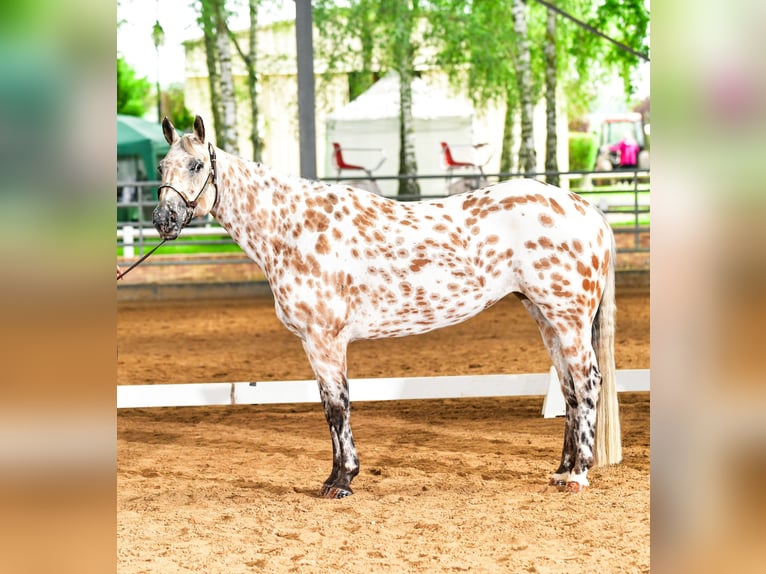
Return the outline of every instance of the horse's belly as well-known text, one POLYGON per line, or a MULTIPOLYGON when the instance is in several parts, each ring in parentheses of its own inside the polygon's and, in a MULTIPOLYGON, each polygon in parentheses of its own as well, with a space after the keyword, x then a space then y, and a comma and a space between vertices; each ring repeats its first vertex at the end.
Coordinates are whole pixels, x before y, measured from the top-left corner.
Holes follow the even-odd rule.
POLYGON ((485 305, 463 308, 453 313, 446 313, 423 311, 408 311, 393 315, 385 313, 378 317, 374 317, 355 328, 355 339, 378 339, 400 337, 421 334, 460 323, 474 316, 495 302, 493 301, 485 305))
POLYGON ((512 290, 512 282, 501 278, 492 286, 477 280, 467 279, 460 283, 454 281, 420 284, 413 280, 386 286, 377 291, 371 290, 367 298, 354 313, 352 332, 355 339, 371 339, 397 337, 419 334, 460 323, 472 317, 492 305, 512 290))

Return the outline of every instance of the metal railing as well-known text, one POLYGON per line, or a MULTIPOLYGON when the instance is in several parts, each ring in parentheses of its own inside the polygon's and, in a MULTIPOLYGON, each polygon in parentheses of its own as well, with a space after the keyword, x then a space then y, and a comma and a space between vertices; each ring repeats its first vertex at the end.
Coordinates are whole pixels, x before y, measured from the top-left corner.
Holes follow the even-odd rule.
MULTIPOLYGON (((558 175, 563 187, 567 187, 598 206, 607 216, 616 234, 629 234, 632 240, 620 242, 619 252, 628 253, 648 252, 649 248, 643 245, 642 236, 650 232, 649 218, 650 172, 646 170, 598 172, 585 171, 569 172, 545 172, 526 175, 517 173, 484 174, 485 181, 479 182, 479 174, 448 178, 444 174, 421 176, 384 176, 353 181, 360 182, 411 179, 421 180, 438 179, 445 180, 444 193, 433 195, 404 195, 391 197, 401 201, 409 201, 446 197, 448 186, 461 179, 468 188, 480 183, 494 183, 499 181, 529 177, 543 180, 550 175, 558 175)), ((123 261, 128 263, 141 256, 159 242, 159 236, 152 223, 152 212, 156 204, 157 181, 117 182, 117 255, 123 261)), ((172 257, 154 256, 143 265, 169 265, 225 263, 247 263, 251 262, 214 218, 208 217, 193 220, 184 230, 180 237, 161 249, 177 255, 192 251, 200 256, 172 257)), ((330 177, 322 180, 330 183, 349 180, 330 177)))

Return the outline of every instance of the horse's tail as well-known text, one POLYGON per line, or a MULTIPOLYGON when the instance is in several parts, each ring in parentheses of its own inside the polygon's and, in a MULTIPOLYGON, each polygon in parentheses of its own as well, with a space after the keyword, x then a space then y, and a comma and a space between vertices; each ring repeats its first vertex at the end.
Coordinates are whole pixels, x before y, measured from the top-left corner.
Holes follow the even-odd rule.
POLYGON ((617 396, 614 349, 615 339, 615 319, 616 313, 615 290, 615 240, 610 228, 611 248, 607 276, 601 301, 595 317, 592 329, 592 342, 601 375, 601 387, 597 404, 594 457, 596 466, 604 466, 619 463, 622 459, 622 450, 618 400, 617 396))

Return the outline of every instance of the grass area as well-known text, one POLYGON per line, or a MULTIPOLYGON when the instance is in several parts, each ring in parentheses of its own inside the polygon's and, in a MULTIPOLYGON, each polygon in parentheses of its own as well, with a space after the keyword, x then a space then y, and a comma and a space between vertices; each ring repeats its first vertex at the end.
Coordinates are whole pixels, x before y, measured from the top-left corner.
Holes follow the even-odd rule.
MULTIPOLYGON (((238 245, 224 233, 221 234, 224 239, 215 239, 211 240, 210 236, 181 236, 181 238, 165 244, 158 250, 157 254, 172 255, 186 255, 209 254, 232 253, 241 253, 242 251, 238 245)), ((157 244, 160 240, 147 240, 144 244, 144 249, 149 250, 157 244)), ((124 256, 124 249, 121 245, 117 245, 117 256, 120 257, 124 256)), ((138 246, 134 246, 136 253, 140 252, 138 246)))
MULTIPOLYGON (((635 218, 631 213, 631 217, 630 221, 622 221, 612 222, 611 225, 614 228, 631 228, 635 226, 635 218)), ((638 221, 638 225, 641 227, 650 227, 650 218, 648 213, 646 214, 639 214, 638 221)))

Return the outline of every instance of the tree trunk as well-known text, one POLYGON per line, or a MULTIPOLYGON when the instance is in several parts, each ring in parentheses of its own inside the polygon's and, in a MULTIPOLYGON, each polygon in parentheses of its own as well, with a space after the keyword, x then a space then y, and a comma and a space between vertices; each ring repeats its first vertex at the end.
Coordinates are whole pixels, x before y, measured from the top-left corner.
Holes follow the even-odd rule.
POLYGON ((375 45, 375 38, 373 30, 374 22, 376 15, 374 4, 368 1, 362 0, 360 3, 360 12, 363 24, 359 30, 361 61, 362 68, 359 73, 355 75, 353 90, 350 90, 351 99, 354 99, 373 85, 375 81, 373 71, 373 52, 375 45))
POLYGON ((526 8, 524 0, 513 0, 512 11, 517 42, 517 49, 518 55, 516 61, 517 75, 521 113, 521 138, 519 150, 519 170, 528 175, 537 171, 536 153, 534 144, 533 113, 534 108, 531 91, 532 86, 531 71, 531 61, 527 35, 526 8))
POLYGON ((257 75, 257 33, 259 0, 248 0, 249 8, 250 26, 248 32, 248 53, 243 51, 235 34, 229 31, 230 38, 236 49, 246 66, 248 73, 248 91, 250 100, 251 124, 250 140, 252 145, 252 151, 253 161, 262 162, 262 141, 259 136, 259 109, 257 97, 258 92, 257 75))
POLYGON ((510 85, 507 90, 505 99, 506 107, 504 117, 504 121, 500 168, 500 173, 513 173, 514 169, 513 158, 513 131, 515 123, 515 117, 518 110, 518 99, 515 91, 510 85))
POLYGON ((232 68, 231 50, 225 10, 224 0, 214 0, 214 18, 216 26, 216 44, 218 51, 220 70, 221 102, 221 129, 219 134, 220 138, 217 145, 229 153, 238 156, 238 140, 236 127, 237 121, 235 92, 234 88, 232 68))
MULTIPOLYGON (((412 72, 406 69, 400 73, 400 139, 399 176, 413 176, 417 174, 417 165, 415 151, 414 119, 412 113, 412 72)), ((400 179, 399 184, 398 195, 410 195, 419 196, 420 192, 419 184, 416 179, 400 179)))
POLYGON ((214 131, 216 135, 216 141, 221 141, 222 137, 221 129, 222 123, 221 112, 220 77, 218 71, 218 51, 216 43, 215 24, 213 16, 213 6, 211 2, 216 0, 201 0, 200 9, 200 16, 199 20, 203 31, 210 95, 211 109, 214 131))
POLYGON ((259 163, 262 159, 262 144, 259 134, 259 109, 257 97, 258 88, 256 71, 257 51, 257 37, 256 33, 258 22, 258 0, 249 0, 249 6, 250 26, 248 38, 249 40, 249 50, 248 57, 245 61, 248 69, 248 84, 251 103, 251 139, 253 150, 253 160, 259 163))
MULTIPOLYGON (((557 133, 556 100, 557 74, 556 39, 556 20, 557 16, 554 11, 547 9, 546 33, 546 39, 544 48, 545 64, 546 121, 546 149, 545 172, 558 172, 557 151, 557 133)), ((559 175, 546 175, 547 184, 559 186, 559 175)))
POLYGON ((398 17, 395 21, 393 52, 395 68, 399 75, 400 85, 399 93, 400 97, 400 131, 399 176, 405 177, 399 180, 398 195, 420 196, 420 186, 416 179, 410 179, 403 176, 417 176, 417 165, 415 149, 414 119, 412 113, 412 83, 414 75, 413 53, 414 49, 411 36, 414 25, 414 15, 416 11, 416 1, 412 7, 409 2, 396 4, 398 8, 398 17))

